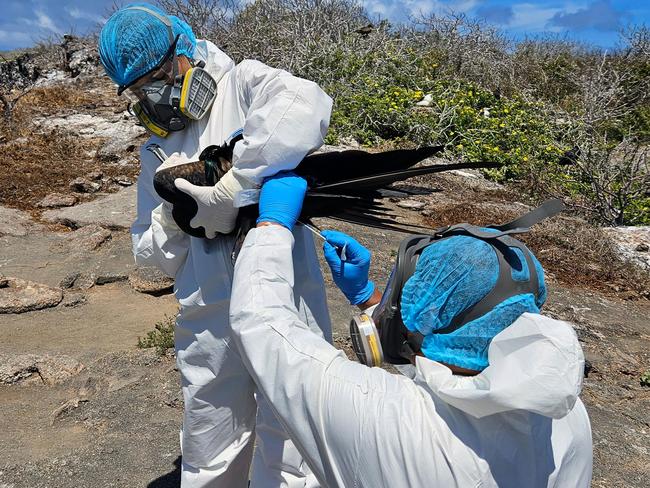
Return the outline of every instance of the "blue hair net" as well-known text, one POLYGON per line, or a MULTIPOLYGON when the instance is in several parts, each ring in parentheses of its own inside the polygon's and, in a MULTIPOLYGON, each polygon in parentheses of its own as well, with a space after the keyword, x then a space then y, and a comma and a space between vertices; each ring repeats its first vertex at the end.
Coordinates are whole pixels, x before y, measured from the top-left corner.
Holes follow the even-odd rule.
POLYGON ((100 60, 108 76, 117 84, 121 86, 128 85, 154 68, 162 59, 170 47, 170 43, 167 26, 157 17, 143 10, 128 8, 135 6, 142 6, 170 19, 174 37, 180 35, 176 48, 176 54, 192 58, 196 44, 196 39, 189 25, 175 16, 168 16, 160 9, 152 5, 144 3, 135 3, 127 6, 114 13, 108 20, 101 30, 98 41, 100 60))
MULTIPOLYGON (((414 273, 405 283, 401 298, 401 313, 404 324, 410 331, 418 331, 424 335, 421 351, 429 359, 468 369, 481 370, 488 366, 487 351, 492 338, 515 321, 524 312, 538 313, 546 298, 543 269, 537 259, 533 258, 539 281, 539 297, 536 301, 532 294, 523 294, 508 298, 495 307, 491 311, 448 334, 436 334, 435 331, 448 326, 456 315, 477 303, 492 290, 498 279, 499 267, 496 251, 485 241, 470 236, 456 236, 430 244, 421 254, 414 273)), ((529 276, 528 267, 522 252, 515 248, 509 248, 513 253, 506 258, 513 268, 513 280, 525 281, 529 276)))

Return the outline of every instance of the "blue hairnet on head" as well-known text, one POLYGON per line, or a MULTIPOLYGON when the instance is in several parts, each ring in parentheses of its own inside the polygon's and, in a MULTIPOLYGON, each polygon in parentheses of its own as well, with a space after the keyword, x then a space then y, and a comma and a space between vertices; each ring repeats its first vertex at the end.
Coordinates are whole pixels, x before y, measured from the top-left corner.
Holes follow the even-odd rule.
MULTIPOLYGON (((515 321, 524 312, 538 313, 546 298, 543 269, 537 259, 533 256, 539 282, 539 297, 537 302, 532 294, 523 294, 508 298, 489 312, 448 334, 436 334, 435 331, 448 326, 456 315, 477 303, 490 292, 498 280, 499 266, 496 251, 487 243, 477 238, 466 236, 456 236, 432 243, 421 254, 414 273, 405 283, 401 298, 401 313, 404 324, 410 331, 418 331, 424 335, 421 351, 429 359, 468 369, 481 370, 488 366, 487 351, 493 337, 515 321)), ((513 280, 528 280, 528 267, 522 252, 515 248, 509 248, 513 253, 508 259, 513 268, 513 280)))
POLYGON ((130 84, 153 69, 162 59, 170 47, 170 43, 167 26, 158 18, 150 13, 142 10, 128 8, 135 6, 142 6, 170 19, 172 25, 173 37, 180 35, 176 47, 176 54, 192 58, 196 44, 196 39, 189 25, 175 16, 168 16, 160 9, 152 5, 144 3, 135 3, 127 6, 114 13, 108 20, 101 30, 98 41, 100 60, 108 76, 117 84, 121 86, 130 84))

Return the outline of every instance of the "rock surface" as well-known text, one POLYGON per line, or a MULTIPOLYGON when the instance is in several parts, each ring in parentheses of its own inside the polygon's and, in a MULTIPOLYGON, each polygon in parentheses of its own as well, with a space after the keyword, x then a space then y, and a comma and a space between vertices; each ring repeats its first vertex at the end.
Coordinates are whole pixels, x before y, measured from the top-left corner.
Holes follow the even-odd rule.
POLYGON ((59 117, 41 118, 35 118, 33 122, 38 127, 43 130, 48 130, 57 129, 72 133, 87 138, 101 137, 115 141, 115 147, 119 147, 122 151, 138 137, 146 133, 145 129, 133 123, 133 120, 123 116, 117 115, 107 118, 90 114, 74 113, 75 114, 65 115, 59 117))
POLYGON ((608 235, 612 238, 622 256, 627 260, 645 269, 650 270, 650 252, 647 251, 650 249, 650 226, 630 227, 620 227, 604 229, 608 235))
POLYGON ((51 287, 30 281, 7 277, 5 286, 0 287, 0 314, 15 313, 22 313, 56 306, 62 301, 63 294, 61 289, 51 287))
POLYGON ((19 210, 0 206, 0 236, 5 235, 20 237, 21 236, 25 236, 31 223, 31 220, 28 214, 19 210))
POLYGON ((172 289, 174 283, 173 279, 167 276, 156 268, 152 267, 140 267, 133 271, 129 276, 128 281, 132 288, 138 292, 152 294, 163 293, 172 289))
POLYGON ((135 219, 136 213, 136 186, 131 186, 114 193, 99 197, 95 200, 64 209, 50 210, 44 212, 41 218, 50 222, 61 223, 76 228, 88 225, 95 224, 111 229, 128 229, 135 219))
POLYGON ((81 193, 94 193, 100 190, 101 184, 94 182, 82 177, 80 177, 70 182, 70 187, 73 191, 77 191, 81 193))
POLYGON ((36 205, 41 208, 50 208, 67 207, 75 205, 78 201, 78 198, 74 195, 70 194, 54 193, 50 193, 36 205))
POLYGON ((56 252, 82 252, 93 251, 97 249, 104 243, 110 239, 112 235, 111 231, 95 224, 90 224, 66 235, 64 239, 55 245, 52 250, 56 252))
POLYGON ((420 202, 420 201, 405 199, 407 200, 400 200, 396 203, 399 207, 412 210, 419 210, 423 209, 426 205, 425 202, 420 202))
POLYGON ((71 357, 64 355, 58 356, 26 354, 15 355, 7 354, 0 354, 0 384, 7 384, 12 385, 24 383, 29 384, 40 384, 51 385, 63 382, 70 377, 79 373, 85 367, 80 362, 71 357))

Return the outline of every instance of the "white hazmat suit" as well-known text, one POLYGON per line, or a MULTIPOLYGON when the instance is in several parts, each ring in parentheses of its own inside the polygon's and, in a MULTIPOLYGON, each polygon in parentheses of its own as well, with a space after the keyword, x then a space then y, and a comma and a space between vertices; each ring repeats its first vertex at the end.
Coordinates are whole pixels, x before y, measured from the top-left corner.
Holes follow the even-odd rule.
POLYGON ((489 366, 476 377, 455 376, 445 365, 418 356, 413 379, 356 363, 309 330, 294 306, 293 238, 288 230, 277 225, 252 229, 236 262, 231 308, 232 335, 253 378, 321 483, 329 487, 389 488, 446 487, 543 487, 582 488, 590 485, 592 466, 592 446, 589 420, 579 396, 585 359, 574 332, 568 324, 539 315, 526 313, 494 338, 489 349, 489 366))
MULTIPOLYGON (((141 150, 141 172, 138 182, 137 219, 132 228, 133 251, 138 264, 156 266, 175 279, 175 295, 180 305, 175 332, 177 363, 180 370, 185 407, 181 436, 183 488, 214 487, 235 488, 247 486, 256 430, 258 445, 252 475, 251 487, 303 487, 313 482, 313 476, 305 479, 302 459, 274 417, 261 402, 256 426, 255 386, 231 341, 228 314, 233 272, 231 256, 235 239, 221 236, 211 240, 189 237, 175 225, 169 211, 153 188, 153 176, 160 163, 149 151, 141 150)), ((208 145, 221 144, 234 132, 243 127, 244 139, 235 146, 233 158, 234 172, 255 184, 261 184, 265 177, 296 166, 305 155, 321 146, 327 130, 332 101, 317 85, 256 61, 247 60, 238 65, 209 41, 198 41, 194 57, 206 63, 205 69, 218 81, 218 94, 209 114, 199 121, 190 123, 183 131, 173 132, 166 138, 152 137, 149 142, 155 142, 168 154, 187 161, 195 160, 208 145)), ((303 227, 295 231, 296 249, 295 255, 298 283, 294 304, 302 321, 330 341, 331 329, 325 298, 323 281, 311 236, 303 227)))

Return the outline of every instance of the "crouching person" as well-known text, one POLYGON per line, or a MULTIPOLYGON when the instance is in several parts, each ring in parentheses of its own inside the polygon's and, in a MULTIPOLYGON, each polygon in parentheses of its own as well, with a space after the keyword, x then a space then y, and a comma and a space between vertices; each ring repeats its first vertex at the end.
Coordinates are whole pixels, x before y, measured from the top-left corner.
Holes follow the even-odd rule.
POLYGON ((592 445, 589 418, 579 397, 585 358, 571 326, 539 314, 546 295, 542 268, 529 250, 518 241, 497 231, 469 226, 444 236, 407 238, 401 245, 394 270, 382 296, 368 279, 370 253, 348 235, 326 231, 325 255, 335 281, 350 301, 365 311, 351 326, 355 348, 362 362, 377 366, 383 358, 399 365, 404 376, 348 360, 344 354, 309 330, 296 313, 291 229, 300 213, 306 182, 292 174, 280 174, 263 184, 258 225, 248 235, 236 265, 230 311, 233 337, 244 363, 258 387, 323 486, 334 487, 589 487, 592 469, 592 445))

